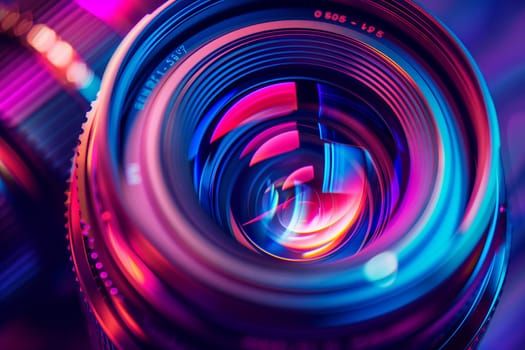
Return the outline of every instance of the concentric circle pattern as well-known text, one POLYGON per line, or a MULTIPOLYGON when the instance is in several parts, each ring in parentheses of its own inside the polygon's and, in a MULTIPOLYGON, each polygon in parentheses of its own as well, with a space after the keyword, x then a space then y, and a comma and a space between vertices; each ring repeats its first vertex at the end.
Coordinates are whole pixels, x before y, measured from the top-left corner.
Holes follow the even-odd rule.
POLYGON ((506 270, 509 241, 495 110, 483 81, 466 51, 442 25, 411 2, 369 1, 235 1, 178 1, 169 3, 144 19, 128 36, 114 56, 105 75, 99 97, 85 125, 73 170, 68 214, 72 254, 82 288, 91 309, 105 333, 118 348, 343 349, 469 347, 477 342, 496 304, 506 270))

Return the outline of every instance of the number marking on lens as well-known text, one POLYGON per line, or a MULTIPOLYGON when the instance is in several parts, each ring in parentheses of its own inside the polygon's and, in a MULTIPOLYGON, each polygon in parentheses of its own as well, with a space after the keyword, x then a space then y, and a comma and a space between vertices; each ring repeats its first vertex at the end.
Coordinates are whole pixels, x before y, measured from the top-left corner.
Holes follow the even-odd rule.
POLYGON ((157 84, 170 68, 177 62, 187 53, 187 49, 184 45, 180 45, 155 69, 148 78, 146 82, 143 86, 138 95, 135 102, 134 107, 137 110, 142 110, 147 99, 157 84))
POLYGON ((349 24, 354 27, 357 27, 363 31, 370 34, 374 34, 378 39, 383 38, 385 32, 382 30, 380 30, 375 26, 365 22, 354 19, 349 20, 349 16, 336 12, 328 11, 324 11, 319 9, 313 12, 316 19, 324 20, 335 23, 344 24, 350 23, 349 24))

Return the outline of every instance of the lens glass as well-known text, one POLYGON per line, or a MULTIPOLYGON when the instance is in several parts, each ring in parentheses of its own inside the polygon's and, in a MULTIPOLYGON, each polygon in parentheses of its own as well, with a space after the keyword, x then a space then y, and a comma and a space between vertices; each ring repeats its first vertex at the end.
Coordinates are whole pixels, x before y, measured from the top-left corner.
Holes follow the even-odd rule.
MULTIPOLYGON (((354 254, 373 237, 378 220, 372 220, 382 208, 376 208, 390 202, 390 187, 379 183, 378 169, 361 135, 356 135, 355 129, 366 130, 371 138, 380 136, 374 128, 385 127, 383 120, 366 102, 347 91, 312 81, 303 80, 277 83, 258 88, 240 97, 227 108, 214 126, 209 144, 200 147, 198 161, 194 162, 195 188, 201 203, 238 242, 278 258, 292 260, 310 260, 327 256, 344 246, 347 253, 354 254)), ((389 167, 394 160, 388 159, 389 167)))

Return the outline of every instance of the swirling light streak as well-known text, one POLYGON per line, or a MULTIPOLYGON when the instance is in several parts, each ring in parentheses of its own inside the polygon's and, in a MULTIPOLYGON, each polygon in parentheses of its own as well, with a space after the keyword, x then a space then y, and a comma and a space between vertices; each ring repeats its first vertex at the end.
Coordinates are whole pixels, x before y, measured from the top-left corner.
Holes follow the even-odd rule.
POLYGON ((341 348, 401 347, 405 348, 466 347, 475 344, 495 305, 505 273, 508 246, 496 117, 486 89, 468 54, 440 24, 411 3, 323 3, 329 10, 278 2, 263 4, 248 0, 238 4, 210 1, 169 3, 144 20, 127 37, 110 64, 102 85, 102 92, 84 128, 71 181, 69 220, 72 255, 86 299, 106 335, 120 348, 187 346, 257 349, 263 347, 335 346, 341 348))

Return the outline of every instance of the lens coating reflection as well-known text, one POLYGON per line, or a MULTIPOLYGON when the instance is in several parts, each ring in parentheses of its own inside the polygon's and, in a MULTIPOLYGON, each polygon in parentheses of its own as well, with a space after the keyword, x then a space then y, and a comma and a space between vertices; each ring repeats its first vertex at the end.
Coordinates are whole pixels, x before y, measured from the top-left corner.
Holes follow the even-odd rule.
MULTIPOLYGON (((369 197, 373 192, 370 186, 378 188, 375 166, 370 155, 345 127, 367 117, 366 113, 357 114, 356 106, 367 112, 373 113, 340 91, 315 82, 301 81, 278 83, 260 88, 235 101, 222 116, 205 116, 205 120, 219 117, 210 140, 193 139, 191 143, 201 145, 198 155, 202 162, 194 162, 194 184, 200 203, 212 213, 224 213, 225 217, 216 218, 240 243, 278 258, 290 260, 312 260, 327 256, 343 246, 348 246, 345 254, 354 254, 373 237, 378 235, 371 226, 366 214, 377 212, 370 206, 374 203, 369 197), (220 210, 225 202, 230 204, 226 210, 220 210)), ((210 111, 222 111, 222 106, 214 105, 210 111)), ((383 201, 388 201, 388 194, 383 194, 383 201)), ((228 101, 221 100, 223 105, 229 105, 228 101)))

